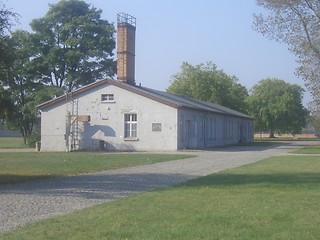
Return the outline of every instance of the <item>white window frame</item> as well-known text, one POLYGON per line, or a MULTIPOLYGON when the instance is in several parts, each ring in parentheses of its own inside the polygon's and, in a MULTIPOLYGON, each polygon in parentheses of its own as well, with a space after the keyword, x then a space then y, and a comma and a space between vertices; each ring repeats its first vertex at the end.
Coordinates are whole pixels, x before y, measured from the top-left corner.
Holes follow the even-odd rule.
POLYGON ((138 125, 137 114, 135 113, 128 113, 124 114, 124 139, 127 140, 138 140, 138 125))

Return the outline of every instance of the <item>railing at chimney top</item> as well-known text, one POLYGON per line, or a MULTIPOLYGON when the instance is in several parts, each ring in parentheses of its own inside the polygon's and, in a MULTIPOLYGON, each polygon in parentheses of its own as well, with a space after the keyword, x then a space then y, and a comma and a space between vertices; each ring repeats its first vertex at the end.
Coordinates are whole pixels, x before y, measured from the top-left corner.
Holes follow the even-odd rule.
POLYGON ((136 25, 136 18, 128 14, 124 13, 118 13, 117 16, 117 23, 120 24, 125 23, 131 25, 135 27, 136 25))

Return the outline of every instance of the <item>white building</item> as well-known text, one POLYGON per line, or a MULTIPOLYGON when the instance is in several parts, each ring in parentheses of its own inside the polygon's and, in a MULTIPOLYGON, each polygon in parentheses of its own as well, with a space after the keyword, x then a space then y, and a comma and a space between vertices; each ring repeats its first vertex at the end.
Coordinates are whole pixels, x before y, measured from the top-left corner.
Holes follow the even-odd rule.
POLYGON ((117 48, 117 73, 118 81, 107 79, 93 83, 68 94, 42 104, 37 107, 41 112, 41 151, 50 151, 95 150, 99 149, 112 150, 173 150, 191 148, 202 148, 226 145, 253 141, 253 119, 245 114, 214 104, 203 102, 197 100, 150 89, 135 85, 134 75, 135 69, 135 18, 129 15, 121 13, 118 17, 117 48))
POLYGON ((107 150, 173 150, 191 148, 202 148, 249 142, 253 142, 253 119, 245 114, 221 106, 142 87, 129 85, 115 80, 106 79, 90 84, 71 93, 42 104, 38 107, 41 111, 41 151, 97 150, 103 148, 107 150))

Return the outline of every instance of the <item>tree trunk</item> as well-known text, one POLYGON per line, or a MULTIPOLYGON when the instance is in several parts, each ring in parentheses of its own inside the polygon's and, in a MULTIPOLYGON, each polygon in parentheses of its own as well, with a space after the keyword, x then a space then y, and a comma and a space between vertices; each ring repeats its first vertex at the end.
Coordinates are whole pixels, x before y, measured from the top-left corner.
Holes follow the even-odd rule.
POLYGON ((25 130, 22 126, 20 129, 20 133, 21 132, 23 138, 24 144, 27 145, 27 135, 25 130))
POLYGON ((269 138, 275 138, 275 136, 273 131, 270 131, 269 138))

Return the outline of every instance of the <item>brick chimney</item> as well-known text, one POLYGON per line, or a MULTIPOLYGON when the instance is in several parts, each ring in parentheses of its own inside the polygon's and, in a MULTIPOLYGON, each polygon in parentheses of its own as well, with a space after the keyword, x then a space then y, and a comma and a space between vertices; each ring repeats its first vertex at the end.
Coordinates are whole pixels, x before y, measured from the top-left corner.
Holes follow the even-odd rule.
POLYGON ((117 14, 117 77, 118 81, 126 83, 131 85, 135 85, 135 38, 136 22, 136 18, 128 14, 122 13, 117 14))

